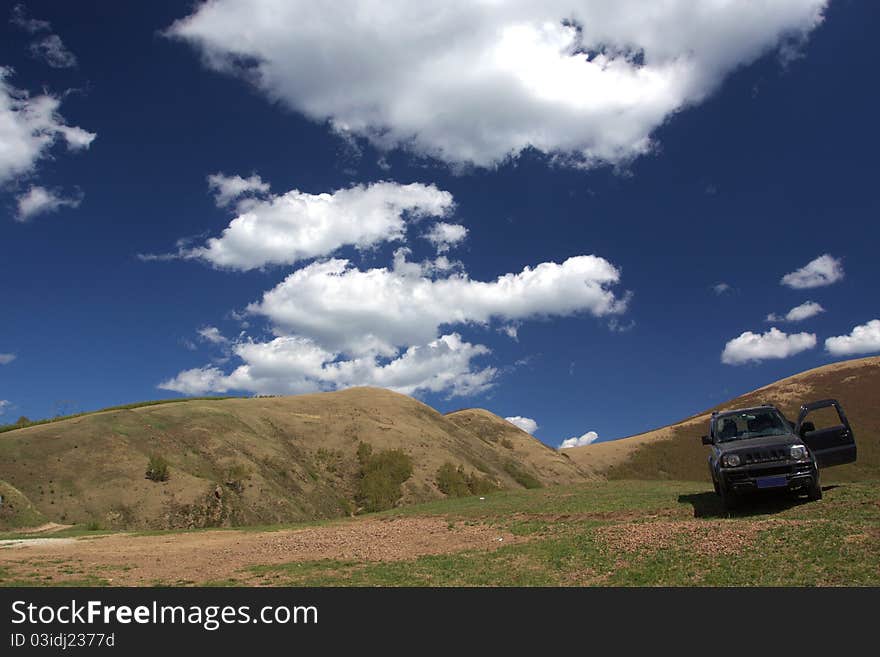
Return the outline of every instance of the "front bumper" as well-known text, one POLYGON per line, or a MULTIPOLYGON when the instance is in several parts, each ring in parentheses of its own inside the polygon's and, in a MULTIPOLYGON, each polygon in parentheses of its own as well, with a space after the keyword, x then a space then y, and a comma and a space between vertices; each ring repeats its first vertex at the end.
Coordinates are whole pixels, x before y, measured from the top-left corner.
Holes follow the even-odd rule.
POLYGON ((721 468, 719 473, 721 478, 721 483, 727 490, 739 493, 743 493, 760 490, 796 490, 808 487, 814 480, 817 474, 815 466, 810 462, 801 462, 781 461, 741 466, 734 468, 721 468), (766 483, 779 484, 768 488, 762 486, 766 483))

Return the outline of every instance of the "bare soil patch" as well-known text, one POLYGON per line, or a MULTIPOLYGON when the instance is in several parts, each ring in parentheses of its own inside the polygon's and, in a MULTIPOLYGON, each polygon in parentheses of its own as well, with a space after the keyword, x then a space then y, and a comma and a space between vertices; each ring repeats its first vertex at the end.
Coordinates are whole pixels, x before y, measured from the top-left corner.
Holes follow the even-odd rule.
POLYGON ((364 519, 324 526, 267 532, 213 531, 143 536, 119 534, 75 540, 43 539, 16 541, 14 546, 0 550, 0 566, 9 569, 13 576, 22 569, 33 570, 33 563, 64 564, 57 572, 68 570, 105 577, 112 585, 133 585, 186 582, 201 583, 238 577, 250 566, 277 564, 325 559, 371 561, 395 561, 472 549, 489 550, 526 539, 486 525, 460 523, 453 525, 443 518, 408 517, 391 519, 364 519))
POLYGON ((748 548, 753 544, 759 532, 784 525, 802 525, 808 521, 775 519, 754 521, 697 520, 666 521, 626 523, 603 527, 598 530, 599 537, 612 549, 620 552, 631 553, 644 549, 653 551, 672 548, 683 543, 687 544, 692 552, 705 556, 739 553, 748 548))

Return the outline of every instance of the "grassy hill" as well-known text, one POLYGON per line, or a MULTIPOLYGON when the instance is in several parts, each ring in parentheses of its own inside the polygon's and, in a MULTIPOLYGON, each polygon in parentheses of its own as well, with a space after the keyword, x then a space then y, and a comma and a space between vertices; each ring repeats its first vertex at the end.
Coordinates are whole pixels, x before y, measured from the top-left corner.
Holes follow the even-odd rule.
POLYGON ((590 478, 569 459, 488 411, 468 410, 445 416, 417 400, 382 389, 360 388, 337 392, 274 398, 198 400, 120 408, 0 433, 0 530, 40 521, 117 528, 174 528, 266 524, 345 516, 359 510, 358 487, 362 472, 357 450, 362 442, 370 445, 374 456, 388 450, 402 450, 411 464, 411 475, 402 483, 400 505, 421 502, 445 497, 437 485, 437 471, 447 463, 487 485, 509 489, 581 482, 590 478), (157 456, 169 463, 169 480, 158 482, 145 478, 149 457, 157 456))
POLYGON ((700 437, 707 433, 709 416, 713 410, 757 405, 763 403, 774 403, 791 419, 796 419, 800 404, 829 397, 838 399, 844 408, 854 431, 858 448, 858 461, 854 464, 830 469, 823 474, 823 481, 855 481, 880 478, 880 357, 870 357, 831 364, 801 373, 765 386, 674 424, 642 434, 619 440, 566 450, 571 459, 582 468, 610 479, 629 479, 708 480, 707 460, 708 448, 701 445, 700 437))

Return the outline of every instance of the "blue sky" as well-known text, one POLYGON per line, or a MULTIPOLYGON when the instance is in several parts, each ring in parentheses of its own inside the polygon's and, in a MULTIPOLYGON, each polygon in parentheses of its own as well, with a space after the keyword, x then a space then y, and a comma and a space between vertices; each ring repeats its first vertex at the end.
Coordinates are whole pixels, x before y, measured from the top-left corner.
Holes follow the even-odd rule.
POLYGON ((0 138, 0 268, 4 299, 0 338, 0 422, 184 394, 290 393, 363 384, 384 385, 414 394, 443 412, 473 405, 536 421, 536 436, 551 445, 593 431, 604 441, 663 425, 785 376, 825 363, 880 352, 877 163, 880 98, 873 62, 880 9, 867 2, 784 0, 713 12, 696 0, 683 0, 647 18, 635 2, 511 3, 476 14, 471 3, 446 3, 444 11, 385 2, 385 12, 335 2, 332 17, 313 4, 220 1, 210 11, 180 3, 7 3, 2 8, 0 138))

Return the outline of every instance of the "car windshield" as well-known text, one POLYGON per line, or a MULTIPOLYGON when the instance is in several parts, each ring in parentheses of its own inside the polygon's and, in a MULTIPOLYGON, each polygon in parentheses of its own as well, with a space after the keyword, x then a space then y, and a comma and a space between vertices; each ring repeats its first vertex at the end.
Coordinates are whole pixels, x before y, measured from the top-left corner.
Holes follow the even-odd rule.
POLYGON ((721 442, 765 436, 782 435, 792 431, 786 420, 776 411, 772 409, 756 409, 758 410, 732 412, 716 417, 713 422, 713 435, 721 442))

